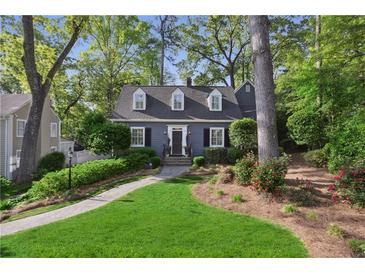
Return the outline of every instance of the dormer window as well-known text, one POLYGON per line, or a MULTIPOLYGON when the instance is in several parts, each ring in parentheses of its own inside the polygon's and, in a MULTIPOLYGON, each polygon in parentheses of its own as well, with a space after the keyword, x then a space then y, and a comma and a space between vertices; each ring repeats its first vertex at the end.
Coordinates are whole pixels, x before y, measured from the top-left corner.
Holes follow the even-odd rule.
POLYGON ((246 84, 245 90, 248 94, 251 90, 251 86, 248 84, 246 84))
POLYGON ((145 110, 146 108, 146 96, 145 92, 141 89, 138 89, 138 90, 134 92, 133 97, 133 109, 136 110, 145 110))
POLYGON ((184 94, 179 88, 172 93, 171 104, 172 110, 177 111, 183 111, 184 109, 184 94))
POLYGON ((208 99, 208 103, 210 111, 222 111, 222 94, 216 89, 209 95, 208 99))

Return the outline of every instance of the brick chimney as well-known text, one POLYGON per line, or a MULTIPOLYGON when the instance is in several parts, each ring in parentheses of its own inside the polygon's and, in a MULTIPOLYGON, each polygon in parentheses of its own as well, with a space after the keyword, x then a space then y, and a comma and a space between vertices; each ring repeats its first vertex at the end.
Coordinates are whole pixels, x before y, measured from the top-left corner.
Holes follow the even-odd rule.
POLYGON ((192 78, 191 77, 187 77, 186 84, 187 87, 191 87, 192 85, 192 78))

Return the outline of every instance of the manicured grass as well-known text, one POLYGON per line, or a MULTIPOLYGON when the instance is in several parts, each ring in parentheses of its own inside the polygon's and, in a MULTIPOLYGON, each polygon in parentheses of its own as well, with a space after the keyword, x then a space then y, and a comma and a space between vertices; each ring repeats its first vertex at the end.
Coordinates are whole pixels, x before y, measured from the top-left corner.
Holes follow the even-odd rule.
POLYGON ((198 177, 183 177, 166 181, 142 188, 120 199, 100 208, 62 221, 1 238, 1 254, 5 257, 307 257, 307 252, 301 242, 291 233, 285 229, 258 219, 233 213, 201 204, 192 197, 190 189, 191 185, 202 179, 198 177))

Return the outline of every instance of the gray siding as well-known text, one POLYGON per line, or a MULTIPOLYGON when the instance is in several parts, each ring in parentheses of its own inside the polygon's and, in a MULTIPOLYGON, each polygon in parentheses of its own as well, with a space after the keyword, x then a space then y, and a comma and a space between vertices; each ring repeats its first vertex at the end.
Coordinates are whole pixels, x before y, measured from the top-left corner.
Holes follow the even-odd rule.
POLYGON ((228 128, 229 123, 191 123, 171 122, 167 123, 153 122, 128 122, 129 127, 136 126, 151 128, 151 147, 156 151, 157 155, 162 156, 163 145, 168 143, 167 126, 170 125, 188 125, 187 129, 188 133, 191 132, 191 134, 188 138, 188 144, 192 144, 193 151, 193 155, 202 155, 204 147, 203 144, 203 134, 204 128, 215 127, 221 127, 228 128), (163 133, 166 132, 166 134, 163 133))
POLYGON ((239 88, 236 92, 236 97, 243 116, 244 117, 250 117, 256 119, 256 112, 255 93, 255 89, 253 85, 252 85, 248 82, 247 82, 239 88), (250 85, 250 92, 246 92, 246 86, 250 85))

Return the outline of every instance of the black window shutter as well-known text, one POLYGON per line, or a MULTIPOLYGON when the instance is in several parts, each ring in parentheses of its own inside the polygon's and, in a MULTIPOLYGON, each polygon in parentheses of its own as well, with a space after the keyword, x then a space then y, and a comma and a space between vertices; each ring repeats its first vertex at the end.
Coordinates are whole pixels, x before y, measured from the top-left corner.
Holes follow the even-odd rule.
POLYGON ((203 137, 204 138, 203 141, 204 147, 209 147, 210 145, 210 132, 209 128, 204 128, 203 137))
POLYGON ((145 145, 146 147, 150 147, 151 145, 151 128, 145 128, 145 145))
POLYGON ((225 143, 224 145, 225 147, 229 147, 230 146, 229 133, 229 129, 227 128, 225 128, 224 133, 225 134, 224 139, 225 143))

